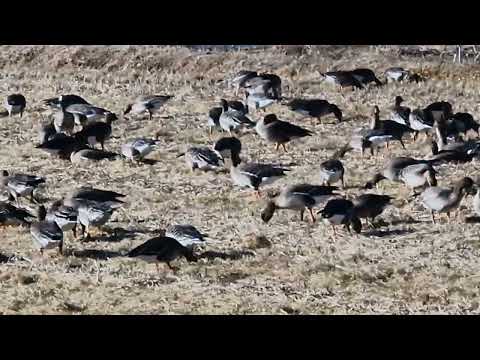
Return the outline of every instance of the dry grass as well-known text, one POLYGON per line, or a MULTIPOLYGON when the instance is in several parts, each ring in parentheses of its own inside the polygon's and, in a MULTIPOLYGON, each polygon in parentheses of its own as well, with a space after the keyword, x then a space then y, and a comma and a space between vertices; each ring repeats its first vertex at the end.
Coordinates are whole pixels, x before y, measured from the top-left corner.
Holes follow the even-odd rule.
MULTIPOLYGON (((393 51, 375 51, 367 47, 325 47, 307 52, 287 51, 278 47, 263 51, 197 53, 181 47, 23 47, 3 46, 0 55, 1 94, 21 91, 27 98, 29 111, 23 120, 2 118, 0 156, 1 168, 47 176, 47 185, 41 195, 50 201, 61 196, 73 187, 88 184, 128 194, 128 204, 113 217, 108 229, 119 228, 118 237, 100 236, 87 243, 74 241, 67 235, 67 257, 40 259, 33 252, 28 230, 12 228, 1 229, 1 253, 17 257, 0 265, 0 312, 4 314, 28 313, 135 314, 217 314, 478 313, 479 277, 479 225, 464 223, 430 225, 428 213, 416 204, 406 204, 407 190, 395 184, 382 184, 381 192, 396 195, 399 206, 388 209, 382 217, 388 225, 376 231, 369 229, 357 236, 342 235, 333 243, 328 226, 298 221, 298 214, 286 211, 275 214, 268 226, 262 223, 259 214, 263 203, 251 201, 246 192, 232 188, 228 174, 197 173, 192 176, 176 155, 190 145, 210 145, 205 127, 207 110, 222 97, 232 98, 234 92, 219 81, 243 68, 274 72, 284 79, 285 95, 325 98, 341 107, 348 121, 336 126, 332 117, 323 127, 307 120, 302 124, 315 131, 316 136, 297 142, 289 153, 276 153, 252 133, 242 137, 246 158, 297 164, 289 176, 275 184, 275 188, 304 181, 317 182, 316 173, 319 163, 330 156, 337 145, 345 142, 354 127, 366 124, 373 105, 379 104, 384 119, 395 95, 402 95, 410 107, 421 106, 437 100, 450 100, 456 110, 480 114, 478 104, 480 67, 439 64, 436 58, 403 58, 393 51), (39 100, 61 93, 79 93, 94 104, 119 112, 131 98, 143 93, 172 93, 176 96, 152 122, 143 118, 118 121, 107 149, 117 150, 126 139, 138 136, 151 136, 160 129, 163 133, 161 148, 150 157, 160 161, 154 165, 137 166, 121 160, 77 167, 49 157, 34 147, 36 132, 43 110, 39 100), (155 266, 121 257, 125 252, 154 235, 157 230, 173 222, 190 223, 207 232, 220 243, 208 245, 199 263, 180 262, 181 271, 157 274, 155 266), (380 75, 389 66, 403 66, 428 73, 431 79, 425 84, 394 84, 378 89, 341 94, 337 89, 321 83, 318 72, 358 66, 374 68, 380 75)), ((382 158, 362 159, 354 153, 346 156, 348 195, 360 194, 359 188, 383 162, 382 158)), ((475 163, 457 167, 451 166, 440 170, 439 184, 447 184, 463 175, 477 176, 479 166, 475 163)), ((394 145, 393 155, 428 156, 427 144, 409 144, 406 152, 394 145)), ((278 104, 271 109, 281 117, 300 124, 299 118, 278 104)), ((462 207, 462 217, 472 215, 471 204, 466 200, 462 207)))

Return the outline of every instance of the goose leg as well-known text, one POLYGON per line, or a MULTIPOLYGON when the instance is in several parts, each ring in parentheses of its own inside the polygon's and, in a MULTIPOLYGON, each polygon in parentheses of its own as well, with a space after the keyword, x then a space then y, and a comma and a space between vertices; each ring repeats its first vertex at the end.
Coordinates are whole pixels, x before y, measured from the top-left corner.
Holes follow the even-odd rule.
POLYGON ((337 236, 335 225, 332 224, 331 226, 333 231, 333 236, 334 242, 337 236))
POLYGON ((281 144, 282 147, 285 153, 287 152, 287 150, 285 144, 281 144))
POLYGON ((431 216, 433 224, 435 224, 436 223, 435 219, 434 212, 435 211, 431 210, 431 216))
POLYGON ((300 220, 303 221, 304 217, 304 210, 301 210, 300 213, 300 220))
POLYGON ((406 148, 402 139, 399 139, 399 141, 403 149, 405 150, 406 148))
POLYGON ((63 241, 61 241, 59 245, 58 251, 59 255, 63 255, 63 241))
POLYGON ((149 120, 152 120, 153 118, 153 114, 151 110, 149 109, 148 108, 149 116, 149 120))
POLYGON ((311 220, 312 218, 312 223, 315 223, 316 221, 315 216, 314 216, 312 208, 308 208, 310 214, 311 220))
POLYGON ((277 152, 279 149, 280 143, 277 143, 275 149, 277 152))

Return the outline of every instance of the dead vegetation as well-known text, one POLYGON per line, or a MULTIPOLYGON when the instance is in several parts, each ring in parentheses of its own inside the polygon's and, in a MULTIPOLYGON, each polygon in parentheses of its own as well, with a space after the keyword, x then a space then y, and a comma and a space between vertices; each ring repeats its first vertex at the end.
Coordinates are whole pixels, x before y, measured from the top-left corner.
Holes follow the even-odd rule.
MULTIPOLYGON (((276 47, 266 50, 223 52, 199 52, 180 47, 129 47, 3 46, 0 55, 1 95, 19 91, 26 96, 28 111, 22 120, 3 118, 0 125, 0 166, 13 172, 32 173, 47 177, 46 187, 39 195, 49 203, 80 185, 87 184, 128 194, 127 205, 112 217, 107 234, 83 243, 66 238, 66 257, 58 258, 54 254, 42 260, 34 253, 27 228, 2 228, 0 250, 0 314, 73 314, 230 314, 477 313, 480 281, 478 260, 480 248, 478 223, 462 221, 449 225, 442 223, 432 226, 427 213, 418 204, 405 201, 409 191, 397 184, 383 183, 378 191, 395 196, 398 207, 389 208, 382 217, 384 225, 353 236, 342 233, 334 244, 328 226, 322 223, 300 222, 296 213, 279 211, 266 226, 259 217, 263 203, 253 201, 246 192, 232 188, 228 174, 196 173, 192 175, 177 155, 190 145, 211 145, 205 125, 207 112, 221 97, 232 98, 233 92, 223 80, 241 69, 273 72, 284 78, 284 93, 290 97, 324 98, 343 108, 346 121, 337 125, 332 117, 323 124, 300 119, 279 104, 271 108, 278 116, 313 130, 316 135, 292 145, 290 153, 275 152, 252 133, 242 137, 246 158, 295 164, 291 173, 273 187, 306 181, 316 183, 319 164, 333 153, 338 145, 346 142, 353 129, 367 124, 374 104, 380 106, 382 118, 386 118, 395 95, 401 95, 410 107, 423 106, 437 100, 451 100, 455 111, 468 111, 478 117, 478 66, 440 64, 437 57, 414 57, 368 47, 337 46, 292 50, 276 47), (175 98, 151 122, 145 117, 132 117, 115 123, 112 139, 106 144, 107 150, 118 150, 126 140, 138 136, 152 137, 158 130, 162 132, 160 149, 149 156, 157 163, 138 165, 122 160, 77 166, 50 157, 35 148, 37 126, 47 115, 39 100, 62 93, 75 93, 100 106, 119 113, 132 97, 146 93, 174 94, 175 98), (173 222, 191 224, 208 233, 216 242, 203 249, 198 263, 179 262, 180 270, 174 274, 167 271, 157 274, 155 266, 122 257, 127 252, 173 222), (340 93, 338 89, 321 82, 320 72, 343 68, 370 67, 383 79, 382 72, 393 65, 421 71, 429 80, 419 84, 391 84, 380 89, 340 93)), ((359 188, 385 160, 380 157, 362 159, 358 153, 346 155, 346 196, 353 196, 364 191, 359 188)), ((478 176, 478 163, 440 168, 439 183, 444 185, 464 175, 478 176)), ((408 142, 406 152, 396 145, 392 147, 392 155, 429 156, 428 144, 408 142)), ((468 198, 462 205, 462 219, 474 215, 468 198)), ((254 119, 264 115, 260 112, 253 115, 254 119)))

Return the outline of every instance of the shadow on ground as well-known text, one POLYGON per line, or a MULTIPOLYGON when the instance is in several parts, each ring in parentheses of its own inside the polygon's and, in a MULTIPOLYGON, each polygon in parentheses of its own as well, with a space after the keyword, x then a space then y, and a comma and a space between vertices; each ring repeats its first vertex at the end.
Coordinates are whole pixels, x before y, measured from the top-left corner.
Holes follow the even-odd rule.
POLYGON ((198 255, 197 256, 198 259, 205 259, 212 260, 216 258, 219 258, 225 260, 238 260, 244 257, 249 256, 255 256, 255 253, 253 251, 243 250, 232 250, 234 251, 226 252, 210 251, 206 251, 198 255))

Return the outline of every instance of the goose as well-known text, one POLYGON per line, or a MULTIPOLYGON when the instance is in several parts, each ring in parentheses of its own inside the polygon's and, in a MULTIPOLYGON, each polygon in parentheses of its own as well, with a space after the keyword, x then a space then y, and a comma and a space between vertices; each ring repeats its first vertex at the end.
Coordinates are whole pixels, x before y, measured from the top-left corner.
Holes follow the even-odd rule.
POLYGON ((355 212, 354 205, 352 201, 342 198, 335 198, 328 201, 323 209, 317 212, 317 214, 320 214, 322 218, 329 222, 332 226, 334 237, 337 235, 335 225, 344 225, 350 234, 350 225, 356 233, 361 233, 362 226, 361 222, 357 216, 355 212))
POLYGON ((172 238, 176 240, 183 246, 191 250, 195 245, 200 245, 204 244, 208 235, 201 232, 192 225, 182 225, 176 224, 168 226, 165 232, 165 236, 172 238))
POLYGON ((133 139, 126 143, 121 146, 121 152, 123 156, 128 159, 136 161, 141 161, 148 155, 157 148, 159 142, 158 137, 158 132, 155 139, 140 138, 133 139))
POLYGON ((61 95, 57 97, 50 98, 42 100, 42 103, 47 106, 57 109, 66 108, 71 105, 75 104, 79 104, 90 105, 86 100, 81 97, 77 95, 72 94, 68 94, 66 95, 61 95))
POLYGON ((76 199, 76 208, 78 212, 78 223, 80 224, 82 236, 86 239, 90 239, 90 228, 95 227, 99 228, 105 224, 109 221, 113 213, 118 206, 111 207, 108 203, 89 200, 83 200, 76 199), (86 232, 86 237, 84 236, 86 232))
POLYGON ((373 227, 375 218, 381 214, 387 206, 391 204, 392 197, 388 195, 382 195, 366 193, 359 196, 353 200, 354 208, 354 212, 356 216, 360 219, 364 218, 368 222, 370 219, 370 223, 373 227))
POLYGON ((366 85, 374 81, 376 85, 379 86, 383 85, 381 81, 377 78, 375 74, 371 69, 363 68, 359 68, 351 71, 350 72, 359 82, 365 85, 366 85))
POLYGON ((72 164, 77 164, 82 163, 86 161, 99 161, 107 159, 112 160, 120 156, 117 153, 104 151, 105 150, 92 149, 85 145, 82 145, 72 152, 70 156, 70 160, 72 164))
POLYGON ((61 107, 60 111, 57 111, 53 116, 53 122, 55 129, 56 133, 65 133, 72 136, 74 128, 75 124, 74 114, 67 112, 66 112, 64 107, 61 107))
POLYGON ((329 186, 339 181, 342 183, 342 188, 345 188, 344 175, 345 170, 343 164, 339 159, 334 158, 322 162, 320 165, 320 178, 324 185, 329 186))
POLYGON ((95 144, 100 143, 102 151, 104 149, 104 145, 105 141, 109 139, 112 133, 112 122, 118 119, 115 114, 109 113, 107 116, 106 122, 93 122, 88 124, 80 131, 75 134, 76 138, 83 143, 87 143, 94 148, 95 144))
POLYGON ((409 157, 394 157, 393 159, 387 160, 382 170, 374 175, 371 180, 366 183, 364 187, 366 189, 370 189, 381 181, 384 180, 389 180, 395 182, 401 182, 401 171, 405 168, 412 165, 422 164, 426 164, 430 163, 426 160, 419 160, 409 157))
POLYGON ((269 200, 261 213, 261 219, 267 224, 277 209, 287 209, 301 212, 300 213, 300 220, 303 221, 304 213, 308 209, 312 222, 315 222, 316 220, 312 209, 332 197, 337 195, 339 195, 333 192, 339 188, 333 186, 329 186, 305 184, 290 185, 284 188, 273 200, 269 200))
POLYGON ((334 72, 319 73, 324 78, 327 83, 338 85, 342 87, 342 88, 347 87, 352 87, 352 89, 358 88, 359 89, 364 89, 364 85, 349 71, 332 71, 334 72))
POLYGON ((452 115, 447 121, 447 137, 461 133, 465 135, 471 130, 475 131, 479 136, 480 134, 479 129, 480 125, 476 122, 471 114, 463 112, 459 112, 452 115))
POLYGON ((448 163, 450 162, 458 164, 459 163, 464 163, 472 161, 475 156, 477 156, 477 151, 462 151, 463 147, 459 149, 455 150, 456 149, 450 150, 440 150, 436 142, 433 139, 431 143, 432 154, 433 156, 428 160, 431 164, 435 165, 448 163))
POLYGON ((264 112, 266 108, 275 103, 275 99, 272 98, 266 95, 257 93, 251 93, 253 94, 246 93, 246 99, 247 109, 252 108, 256 110, 261 109, 262 109, 264 112))
POLYGON ((230 174, 233 184, 242 187, 248 187, 254 189, 256 197, 260 197, 260 193, 259 189, 261 185, 271 184, 280 178, 286 176, 287 171, 291 170, 282 167, 269 164, 251 163, 242 163, 240 156, 241 146, 241 142, 236 138, 230 137, 232 138, 223 138, 216 142, 213 149, 220 154, 227 153, 229 156, 223 159, 228 159, 229 163, 231 160, 230 174))
POLYGON ((440 102, 435 102, 427 106, 424 110, 425 112, 429 113, 434 122, 441 121, 449 118, 453 115, 452 106, 449 102, 443 101, 438 101, 440 102))
POLYGON ((181 154, 176 157, 184 156, 186 164, 190 168, 192 172, 196 169, 205 170, 205 171, 217 169, 217 168, 221 167, 221 163, 223 162, 223 158, 215 151, 209 148, 205 147, 190 147, 186 152, 181 154))
POLYGON ((12 94, 8 96, 7 97, 5 101, 5 105, 4 105, 7 110, 9 118, 10 117, 11 117, 15 114, 20 114, 20 119, 23 115, 23 113, 26 107, 26 101, 25 97, 21 94, 12 94))
POLYGON ((43 144, 50 140, 52 140, 57 132, 56 131, 53 121, 46 123, 40 125, 38 129, 38 137, 39 144, 43 144))
MULTIPOLYGON (((387 135, 391 135, 393 140, 399 141, 403 149, 406 149, 402 139, 405 133, 412 131, 410 127, 401 124, 392 120, 380 120, 380 111, 378 106, 374 106, 374 115, 372 119, 371 126, 371 130, 382 130, 387 135)), ((386 144, 387 148, 389 143, 387 140, 386 144)))
POLYGON ((73 137, 62 133, 51 136, 47 141, 35 146, 35 148, 40 149, 46 152, 51 155, 56 156, 62 159, 69 160, 72 152, 80 146, 85 144, 82 140, 77 137, 73 137))
POLYGON ((107 121, 110 119, 114 120, 118 119, 116 115, 108 110, 91 105, 87 104, 72 104, 64 108, 66 112, 82 115, 86 118, 87 123, 99 121, 103 119, 107 121))
POLYGON ((261 94, 265 96, 274 100, 281 100, 282 96, 282 85, 281 78, 274 74, 263 73, 256 76, 248 79, 244 81, 243 86, 248 94, 261 94))
POLYGON ((391 115, 391 119, 396 122, 403 125, 408 126, 409 126, 409 118, 411 110, 407 107, 401 106, 401 103, 405 101, 404 100, 401 96, 396 96, 395 99, 395 104, 392 110, 391 115))
POLYGON ((343 118, 342 112, 337 105, 329 103, 327 100, 317 99, 292 99, 287 105, 290 110, 301 114, 308 117, 317 118, 321 124, 321 118, 327 115, 332 114, 336 117, 338 122, 342 122, 343 118))
POLYGON ((48 210, 46 216, 46 220, 51 222, 55 222, 59 226, 63 232, 72 231, 74 238, 76 238, 76 228, 77 224, 78 212, 74 207, 64 205, 63 198, 54 202, 48 210))
POLYGON ((229 109, 227 101, 225 99, 221 99, 222 110, 222 114, 220 115, 219 122, 221 128, 225 131, 228 131, 231 135, 233 131, 237 131, 245 126, 252 127, 256 124, 247 117, 242 113, 236 110, 229 109))
POLYGON ((22 208, 18 208, 6 202, 0 202, 0 226, 28 226, 31 222, 31 218, 36 217, 30 213, 22 208))
POLYGON ((209 134, 210 136, 213 132, 213 129, 220 129, 220 117, 223 111, 223 107, 214 107, 209 110, 207 124, 208 124, 209 134))
POLYGON ((231 81, 231 85, 236 85, 235 90, 235 95, 237 96, 240 89, 244 87, 246 82, 251 79, 258 77, 257 71, 240 70, 234 77, 231 81))
POLYGON ((126 195, 113 191, 106 190, 95 188, 88 186, 84 186, 74 190, 68 194, 63 203, 68 206, 74 206, 74 202, 69 200, 83 200, 92 201, 100 203, 105 203, 111 207, 115 207, 123 204, 125 202, 122 199, 126 197, 126 195))
POLYGON ((171 237, 159 236, 148 240, 144 243, 136 247, 129 252, 126 256, 133 258, 138 258, 149 263, 154 262, 156 263, 157 271, 159 271, 158 262, 164 262, 172 270, 176 270, 170 263, 180 257, 185 257, 189 261, 197 261, 191 250, 184 246, 178 241, 171 237))
POLYGON ((430 163, 420 163, 407 166, 401 169, 399 174, 399 178, 402 182, 413 190, 413 194, 416 195, 416 189, 420 188, 424 188, 427 186, 437 186, 437 181, 435 176, 436 172, 430 163))
POLYGON ((30 228, 30 232, 32 239, 34 247, 38 249, 43 256, 44 249, 49 249, 58 248, 59 254, 63 254, 63 234, 62 229, 58 226, 56 222, 46 220, 46 216, 47 212, 44 206, 40 205, 38 209, 38 220, 31 223, 30 228))
POLYGON ((416 109, 410 112, 409 119, 409 124, 410 128, 414 131, 414 135, 413 140, 415 141, 419 133, 424 133, 427 137, 427 133, 431 131, 434 125, 434 121, 432 116, 430 112, 420 109, 416 109))
POLYGON ((385 76, 387 81, 391 80, 394 81, 400 81, 407 80, 409 77, 410 72, 401 67, 392 67, 385 70, 385 76))
POLYGON ((292 140, 313 135, 313 132, 285 121, 279 120, 275 114, 269 114, 256 123, 255 129, 258 135, 269 143, 276 145, 276 150, 278 150, 280 145, 281 145, 284 151, 287 152, 285 144, 292 140))
POLYGON ((138 115, 147 111, 149 114, 149 120, 152 120, 154 113, 159 111, 169 100, 173 98, 173 95, 143 95, 135 99, 132 103, 128 104, 123 113, 125 115, 131 112, 138 115))
POLYGON ((34 197, 33 192, 37 189, 39 185, 45 183, 46 179, 38 176, 25 174, 14 174, 10 175, 8 171, 3 170, 0 178, 0 182, 9 192, 15 200, 18 207, 19 203, 19 198, 22 197, 30 196, 30 200, 35 203, 37 203, 34 197))
POLYGON ((450 221, 450 212, 455 211, 458 207, 466 192, 470 192, 474 184, 473 180, 469 177, 465 177, 453 185, 453 187, 439 187, 437 186, 429 187, 422 192, 420 196, 421 202, 426 209, 430 210, 433 224, 435 224, 435 213, 445 213, 450 221))

